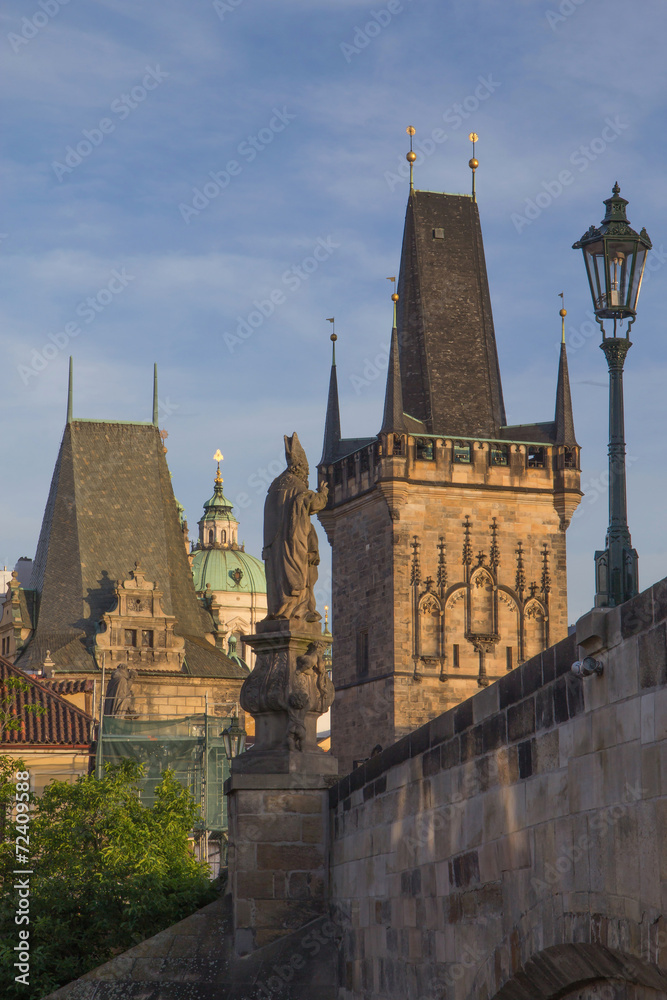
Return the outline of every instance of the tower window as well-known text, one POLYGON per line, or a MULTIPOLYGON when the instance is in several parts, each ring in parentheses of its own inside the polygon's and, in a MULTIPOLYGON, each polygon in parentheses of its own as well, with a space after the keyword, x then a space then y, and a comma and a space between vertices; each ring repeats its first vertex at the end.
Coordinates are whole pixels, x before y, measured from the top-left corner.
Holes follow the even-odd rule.
POLYGON ((349 456, 347 459, 347 475, 349 479, 355 476, 355 460, 354 456, 349 456))
POLYGON ((564 468, 576 468, 576 454, 575 449, 566 447, 564 450, 564 468))
POLYGON ((369 670, 369 644, 368 629, 357 631, 357 673, 359 678, 364 678, 368 676, 369 670))
POLYGON ((533 446, 528 448, 527 455, 527 462, 528 468, 544 468, 545 464, 545 451, 544 447, 533 446))
POLYGON ((338 485, 342 483, 342 472, 341 463, 334 465, 334 485, 338 485))
POLYGON ((403 451, 403 438, 399 435, 393 435, 393 454, 398 456, 402 455, 403 451))
POLYGON ((491 450, 490 454, 491 460, 491 464, 494 466, 507 466, 509 458, 509 450, 507 445, 495 445, 491 450))
POLYGON ((460 664, 459 651, 459 644, 453 644, 453 668, 459 668, 460 664))
POLYGON ((227 539, 227 535, 225 530, 221 530, 221 541, 222 543, 226 543, 227 539))
POLYGON ((434 449, 432 440, 424 438, 416 438, 416 457, 418 460, 429 461, 433 461, 434 457, 434 449))
POLYGON ((513 668, 513 651, 512 647, 507 646, 506 649, 506 667, 507 671, 511 671, 513 668))
POLYGON ((137 629, 124 629, 124 645, 127 647, 136 647, 137 643, 137 629))
POLYGON ((369 471, 369 453, 368 449, 364 449, 360 455, 360 471, 365 472, 369 471))
POLYGON ((453 460, 455 463, 466 464, 470 464, 471 460, 471 447, 469 443, 461 442, 454 442, 453 455, 453 460))
POLYGON ((209 530, 208 537, 209 544, 213 544, 214 542, 214 532, 213 530, 209 530))
POLYGON ((153 630, 142 630, 141 637, 142 647, 152 648, 154 644, 153 634, 153 630))

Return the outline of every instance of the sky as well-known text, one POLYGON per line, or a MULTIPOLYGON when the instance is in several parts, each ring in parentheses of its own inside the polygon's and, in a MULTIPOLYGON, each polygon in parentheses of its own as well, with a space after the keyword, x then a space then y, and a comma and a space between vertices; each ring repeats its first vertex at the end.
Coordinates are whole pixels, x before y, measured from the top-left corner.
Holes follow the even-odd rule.
MULTIPOLYGON (((335 316, 343 436, 374 435, 380 427, 391 317, 389 276, 397 273, 408 188, 405 172, 406 125, 416 128, 415 187, 469 193, 470 130, 479 134, 477 190, 508 421, 518 423, 553 419, 563 290, 576 431, 582 448, 582 502, 568 532, 569 620, 574 621, 594 603, 593 551, 604 546, 606 524, 607 375, 581 257, 570 245, 605 214, 602 202, 618 180, 634 228, 645 226, 654 243, 625 370, 629 521, 643 589, 667 574, 665 399, 667 360, 659 305, 667 286, 667 191, 660 183, 667 146, 665 132, 667 7, 659 0, 644 0, 639 17, 621 0, 212 0, 33 0, 6 0, 0 19, 5 126, 2 159, 0 378, 0 567, 33 555, 65 421, 68 356, 74 357, 74 417, 150 421, 153 362, 158 363, 160 412, 176 496, 185 507, 193 538, 203 503, 212 493, 216 448, 224 452, 223 478, 249 552, 260 555, 263 499, 269 482, 284 467, 282 434, 297 431, 311 461, 311 481, 321 450, 330 361, 329 317, 335 316)), ((330 594, 329 546, 321 532, 320 605, 330 594)))

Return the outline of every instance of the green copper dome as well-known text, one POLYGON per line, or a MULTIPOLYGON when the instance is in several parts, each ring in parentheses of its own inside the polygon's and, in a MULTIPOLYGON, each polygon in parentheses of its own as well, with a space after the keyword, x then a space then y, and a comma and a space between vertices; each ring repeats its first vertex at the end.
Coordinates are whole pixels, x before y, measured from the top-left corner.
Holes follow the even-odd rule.
POLYGON ((215 547, 197 550, 192 558, 192 570, 196 592, 205 591, 209 583, 211 591, 246 593, 266 593, 266 582, 263 562, 239 549, 215 547))
POLYGON ((222 481, 216 480, 214 488, 214 494, 204 505, 204 514, 202 520, 206 521, 213 520, 223 520, 236 521, 232 513, 233 506, 223 494, 222 481))

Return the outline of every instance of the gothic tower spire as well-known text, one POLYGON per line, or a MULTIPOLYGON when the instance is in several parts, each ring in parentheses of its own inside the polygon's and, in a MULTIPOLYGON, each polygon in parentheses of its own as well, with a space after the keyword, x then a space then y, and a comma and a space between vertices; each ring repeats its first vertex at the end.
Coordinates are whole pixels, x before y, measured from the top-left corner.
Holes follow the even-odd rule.
POLYGON ((341 439, 341 433, 335 350, 336 334, 332 333, 330 338, 332 342, 332 360, 323 447, 323 451, 319 465, 329 464, 336 459, 341 439))
POLYGON ((560 311, 562 323, 562 333, 557 383, 557 388, 555 412, 555 440, 557 444, 568 446, 578 446, 576 441, 571 398, 567 357, 564 330, 564 318, 567 312, 563 307, 560 311))
POLYGON ((389 433, 393 432, 402 433, 405 429, 398 334, 396 324, 396 304, 398 300, 398 294, 391 297, 394 301, 394 320, 391 338, 391 344, 387 375, 383 421, 380 433, 389 433))

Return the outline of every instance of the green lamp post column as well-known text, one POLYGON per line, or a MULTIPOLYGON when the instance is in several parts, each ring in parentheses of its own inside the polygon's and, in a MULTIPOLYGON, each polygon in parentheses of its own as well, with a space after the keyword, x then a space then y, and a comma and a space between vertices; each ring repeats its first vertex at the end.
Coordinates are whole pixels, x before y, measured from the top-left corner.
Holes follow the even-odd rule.
POLYGON ((623 373, 625 358, 630 347, 629 330, 636 317, 636 309, 647 256, 652 244, 644 228, 638 235, 629 225, 625 210, 628 201, 620 197, 620 187, 615 183, 610 199, 605 200, 606 214, 599 229, 593 226, 572 247, 583 251, 595 315, 603 335, 601 346, 607 360, 609 375, 609 523, 604 550, 595 552, 596 578, 595 607, 610 607, 620 605, 638 593, 638 555, 632 545, 627 516, 623 388, 623 373), (628 319, 625 335, 617 336, 617 325, 628 319), (613 335, 607 336, 604 320, 613 322, 613 335))

